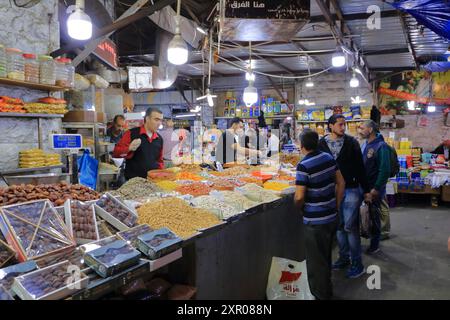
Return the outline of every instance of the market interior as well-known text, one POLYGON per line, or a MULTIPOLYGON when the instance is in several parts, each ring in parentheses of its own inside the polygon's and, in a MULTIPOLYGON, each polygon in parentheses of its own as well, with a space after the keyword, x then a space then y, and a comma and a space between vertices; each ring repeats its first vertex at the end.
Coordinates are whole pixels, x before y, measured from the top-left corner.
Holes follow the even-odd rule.
POLYGON ((331 300, 449 299, 450 272, 450 34, 448 28, 450 4, 443 0, 401 0, 388 2, 379 0, 218 1, 202 0, 17 0, 0 2, 0 128, 4 133, 0 138, 0 300, 191 300, 217 299, 230 300, 331 300), (78 274, 75 283, 67 284, 73 272, 78 274))

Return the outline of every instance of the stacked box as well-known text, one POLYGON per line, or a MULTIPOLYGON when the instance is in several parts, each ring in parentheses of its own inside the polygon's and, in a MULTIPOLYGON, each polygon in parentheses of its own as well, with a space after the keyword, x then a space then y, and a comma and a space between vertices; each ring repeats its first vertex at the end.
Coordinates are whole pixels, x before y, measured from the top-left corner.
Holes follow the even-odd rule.
POLYGON ((140 251, 146 255, 152 260, 157 259, 174 251, 181 247, 182 240, 178 237, 171 231, 167 228, 161 228, 161 229, 142 235, 138 236, 138 247, 140 251))

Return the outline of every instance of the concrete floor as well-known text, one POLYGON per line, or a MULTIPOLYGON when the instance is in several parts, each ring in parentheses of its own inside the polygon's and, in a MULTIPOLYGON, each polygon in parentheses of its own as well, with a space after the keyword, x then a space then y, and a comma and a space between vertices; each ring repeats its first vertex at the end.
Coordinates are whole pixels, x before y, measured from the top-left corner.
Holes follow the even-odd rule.
MULTIPOLYGON (((366 274, 357 279, 345 279, 345 271, 333 271, 334 294, 336 299, 360 299, 364 300, 395 299, 450 299, 450 254, 447 249, 447 241, 450 234, 450 207, 433 208, 422 206, 400 207, 391 209, 391 238, 381 242, 381 251, 373 256, 363 255, 363 262, 366 268, 371 265, 379 265, 381 272, 381 289, 369 290, 366 283, 370 275, 366 274)), ((363 252, 368 246, 368 241, 363 238, 363 252)), ((333 257, 337 258, 338 252, 336 248, 333 257)))

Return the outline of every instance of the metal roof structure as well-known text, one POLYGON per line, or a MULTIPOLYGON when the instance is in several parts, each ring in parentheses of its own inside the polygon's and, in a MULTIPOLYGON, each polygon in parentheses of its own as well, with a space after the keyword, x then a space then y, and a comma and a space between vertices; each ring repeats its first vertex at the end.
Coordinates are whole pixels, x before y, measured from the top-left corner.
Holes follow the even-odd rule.
MULTIPOLYGON (((355 54, 356 59, 372 80, 380 72, 395 72, 418 69, 419 64, 446 53, 450 41, 441 38, 429 29, 419 26, 413 17, 400 12, 384 1, 370 0, 310 0, 310 21, 288 42, 275 39, 269 43, 253 45, 252 66, 254 71, 282 76, 308 75, 308 68, 313 73, 329 68, 331 64, 331 59, 338 42, 344 42, 355 54), (368 19, 374 13, 370 9, 380 9, 380 28, 369 28, 368 19), (301 51, 315 51, 306 54, 301 51)), ((249 61, 248 43, 221 43, 220 61, 212 66, 213 76, 224 77, 242 75, 249 61)), ((129 49, 132 44, 128 38, 125 42, 129 48, 120 48, 120 41, 130 33, 122 30, 118 36, 121 59, 123 63, 151 64, 154 52, 150 52, 152 46, 144 46, 144 50, 129 49), (135 50, 138 54, 130 55, 135 50)), ((206 25, 217 1, 197 0, 183 0, 183 15, 188 18, 194 18, 206 25)), ((180 75, 189 78, 201 78, 207 71, 207 61, 203 61, 200 53, 196 47, 191 54, 187 64, 179 67, 180 75)), ((146 33, 147 40, 152 37, 142 27, 139 33, 146 33)), ((121 3, 127 2, 131 4, 133 0, 120 0, 121 3)), ((147 18, 145 24, 152 25, 147 18)))

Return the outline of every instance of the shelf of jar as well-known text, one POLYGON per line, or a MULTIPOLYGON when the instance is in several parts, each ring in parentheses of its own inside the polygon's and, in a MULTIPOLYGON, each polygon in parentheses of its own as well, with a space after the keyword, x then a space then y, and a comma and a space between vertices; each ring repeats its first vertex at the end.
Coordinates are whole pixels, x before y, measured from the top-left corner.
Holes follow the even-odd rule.
POLYGON ((24 81, 16 80, 5 78, 0 78, 0 85, 4 85, 17 86, 24 87, 37 90, 46 91, 66 91, 70 90, 70 88, 60 87, 61 86, 47 85, 37 83, 33 83, 24 81))

